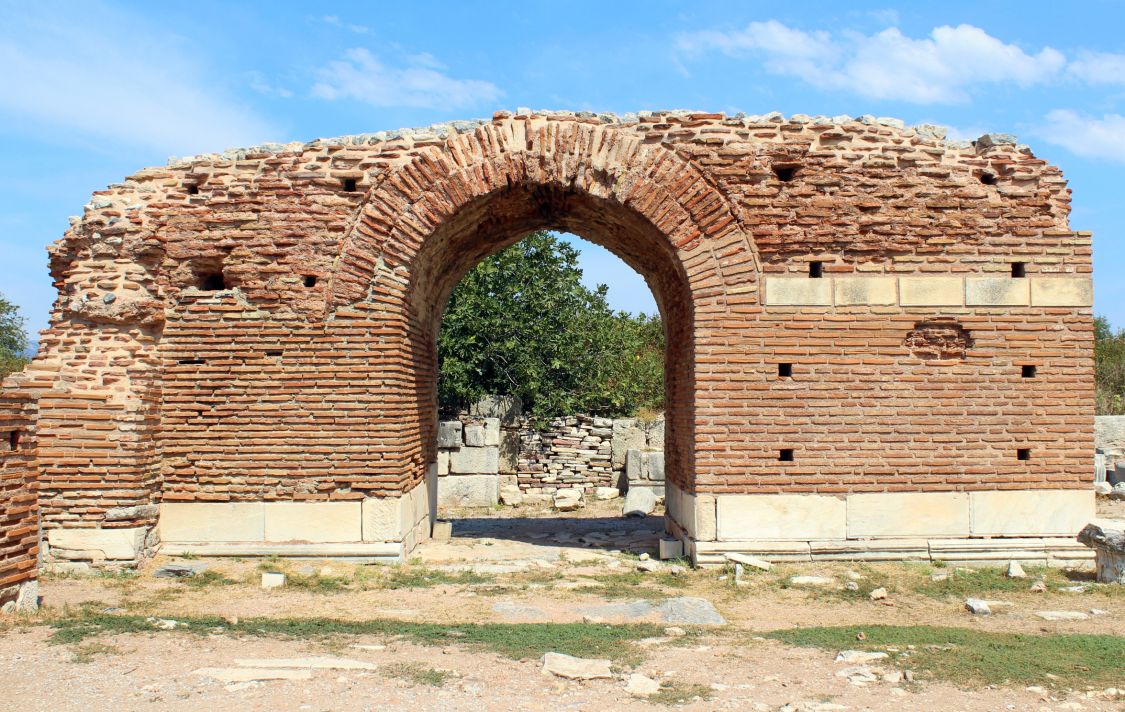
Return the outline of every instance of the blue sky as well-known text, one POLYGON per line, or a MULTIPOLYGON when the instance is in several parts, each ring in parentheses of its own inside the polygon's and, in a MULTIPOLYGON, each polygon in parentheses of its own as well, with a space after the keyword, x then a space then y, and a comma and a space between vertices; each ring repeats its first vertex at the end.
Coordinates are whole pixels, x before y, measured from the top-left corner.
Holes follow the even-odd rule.
MULTIPOLYGON (((53 297, 44 247, 59 237, 93 191, 166 158, 270 141, 283 142, 489 116, 497 109, 519 106, 617 112, 678 108, 747 113, 870 114, 948 125, 954 137, 972 138, 989 131, 1015 133, 1041 156, 1063 167, 1074 191, 1073 227, 1095 232, 1096 311, 1125 328, 1125 213, 1120 209, 1125 147, 1125 5, 1112 2, 975 2, 910 3, 642 2, 327 2, 55 3, 0 2, 0 292, 19 305, 33 330, 43 329, 53 297)), ((651 311, 651 298, 639 277, 602 250, 589 248, 582 259, 590 282, 607 282, 614 307, 651 311)))

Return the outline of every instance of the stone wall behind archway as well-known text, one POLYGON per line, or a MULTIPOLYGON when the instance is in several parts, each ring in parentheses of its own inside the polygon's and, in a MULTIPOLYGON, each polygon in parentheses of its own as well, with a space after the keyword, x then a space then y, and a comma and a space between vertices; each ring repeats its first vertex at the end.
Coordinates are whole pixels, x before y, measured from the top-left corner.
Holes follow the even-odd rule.
POLYGON ((35 364, 6 386, 28 394, 35 404, 40 502, 49 556, 129 563, 151 551, 162 535, 166 546, 265 550, 311 543, 327 552, 396 557, 427 536, 432 504, 433 408, 432 333, 449 287, 479 258, 539 226, 575 230, 614 249, 648 277, 686 355, 669 362, 686 376, 671 379, 673 482, 670 525, 701 561, 735 549, 809 558, 869 549, 909 556, 996 549, 994 537, 1047 557, 1091 510, 1088 486, 1093 412, 1090 236, 1068 228, 1069 192, 1059 171, 1018 146, 989 136, 973 144, 945 142, 930 126, 908 129, 893 121, 659 112, 626 117, 540 112, 435 127, 197 156, 140 173, 96 195, 51 254, 59 298, 35 364), (1037 366, 1033 382, 1021 376, 1022 365, 1037 366))

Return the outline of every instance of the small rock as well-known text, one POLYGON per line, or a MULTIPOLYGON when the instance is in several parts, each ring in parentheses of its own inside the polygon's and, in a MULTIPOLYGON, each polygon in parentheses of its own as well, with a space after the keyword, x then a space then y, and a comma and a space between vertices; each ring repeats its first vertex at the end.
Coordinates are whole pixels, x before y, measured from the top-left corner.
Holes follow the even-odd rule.
POLYGON ((846 678, 852 684, 858 686, 862 686, 872 682, 876 682, 879 678, 874 670, 865 666, 855 666, 842 669, 836 673, 836 676, 846 678))
POLYGON ((153 573, 154 578, 188 578, 193 577, 204 572, 208 569, 208 565, 204 563, 196 564, 177 564, 172 563, 162 566, 153 573))
POLYGON ((1099 496, 1107 496, 1113 492, 1113 487, 1107 482, 1096 482, 1094 485, 1095 494, 1099 496))
POLYGON ((932 582, 940 582, 945 581, 949 579, 949 574, 944 572, 937 572, 931 574, 930 578, 932 582))
POLYGON ((522 491, 518 486, 508 485, 500 488, 499 493, 499 499, 501 503, 507 506, 520 506, 524 501, 524 496, 522 491))
POLYGON ((1043 593, 1047 591, 1047 587, 1044 581, 1040 580, 1032 584, 1028 591, 1038 593, 1043 593))
POLYGON ((859 584, 855 581, 847 581, 844 585, 845 590, 855 592, 859 590, 859 584))
POLYGON ((755 557, 747 555, 735 553, 728 553, 725 555, 727 560, 764 571, 770 571, 772 564, 768 561, 755 557))
POLYGON ((613 677, 610 667, 610 661, 606 659, 584 659, 554 652, 549 652, 544 654, 541 660, 543 673, 565 678, 579 680, 609 678, 613 677))
POLYGON ((1006 574, 1008 578, 1017 578, 1021 579, 1027 577, 1026 573, 1018 561, 1010 561, 1006 574))
POLYGON ((644 572, 653 572, 660 571, 663 567, 660 562, 651 560, 640 560, 636 566, 636 570, 644 572))
POLYGON ((648 561, 651 557, 647 552, 646 553, 642 553, 637 557, 641 561, 648 561))
POLYGON ((617 499, 620 495, 620 491, 614 487, 597 487, 594 491, 594 495, 597 500, 601 500, 603 501, 617 499))
POLYGON ((873 662, 877 660, 885 659, 889 658, 889 653, 877 651, 843 650, 835 657, 835 662, 840 662, 852 665, 860 665, 873 662))
POLYGON ((1085 585, 1075 585, 1074 586, 1070 586, 1060 587, 1058 590, 1061 592, 1076 593, 1085 593, 1087 589, 1085 585))
POLYGON ((562 512, 569 511, 574 511, 584 506, 582 499, 582 491, 572 488, 557 490, 553 502, 555 509, 562 512))
POLYGON ((639 673, 633 673, 628 676, 625 691, 631 695, 641 697, 647 697, 659 692, 660 686, 659 682, 639 673))
POLYGON ((1090 608, 1089 612, 1091 616, 1097 616, 1108 615, 1109 612, 1107 610, 1095 608, 1090 608))
POLYGON ((672 637, 682 637, 686 635, 686 630, 680 627, 676 626, 669 626, 664 628, 663 632, 665 636, 672 637))
POLYGON ((979 599, 969 598, 965 602, 965 607, 971 614, 978 615, 991 615, 991 609, 987 602, 979 599))
POLYGON ((261 579, 261 587, 264 589, 271 589, 285 586, 286 580, 285 574, 278 572, 263 572, 261 579))
POLYGON ((645 487, 630 487, 624 499, 623 508, 623 516, 628 517, 644 517, 652 513, 655 509, 657 503, 657 499, 653 489, 645 487))
POLYGON ((886 599, 888 595, 887 589, 883 587, 879 587, 871 591, 869 595, 869 599, 873 601, 886 599))

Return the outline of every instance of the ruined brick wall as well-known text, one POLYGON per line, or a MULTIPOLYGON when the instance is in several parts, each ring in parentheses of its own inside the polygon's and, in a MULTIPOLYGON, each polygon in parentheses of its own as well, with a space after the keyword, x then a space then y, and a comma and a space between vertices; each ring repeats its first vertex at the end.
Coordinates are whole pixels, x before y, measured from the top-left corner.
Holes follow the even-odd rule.
POLYGON ((35 439, 33 429, 33 402, 29 394, 13 391, 0 392, 0 608, 28 607, 24 601, 37 578, 36 566, 39 540, 35 455, 35 439))
POLYGON ((37 399, 44 526, 148 527, 156 501, 345 500, 409 491, 436 457, 435 334, 448 292, 476 262, 537 228, 572 231, 610 248, 648 279, 668 328, 667 478, 690 492, 823 492, 1083 487, 1089 478, 1093 406, 1090 236, 1068 227, 1069 192, 1058 169, 1005 141, 947 142, 931 127, 906 128, 892 121, 658 112, 625 117, 536 113, 435 127, 200 156, 141 172, 97 195, 52 252, 52 271, 61 294, 36 365, 50 380, 37 399), (909 334, 939 319, 968 333, 965 353, 919 351, 909 334), (131 507, 135 519, 108 519, 109 510, 131 507))

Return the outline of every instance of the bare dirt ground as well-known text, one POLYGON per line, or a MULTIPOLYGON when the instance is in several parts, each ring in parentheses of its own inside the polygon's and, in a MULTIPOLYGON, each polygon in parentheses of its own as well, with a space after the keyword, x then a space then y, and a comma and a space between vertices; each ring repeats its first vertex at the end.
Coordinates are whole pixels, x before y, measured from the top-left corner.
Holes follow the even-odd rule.
POLYGON ((613 503, 601 503, 572 518, 548 518, 532 512, 491 512, 476 520, 455 522, 452 539, 425 544, 414 561, 401 566, 372 566, 341 561, 157 558, 136 575, 46 576, 42 582, 43 610, 34 616, 0 621, 0 710, 314 710, 601 710, 606 709, 783 710, 1119 710, 1125 686, 1095 670, 1086 684, 1080 669, 1029 678, 1017 665, 997 676, 976 648, 949 646, 881 646, 891 657, 862 663, 835 662, 841 647, 801 647, 766 636, 811 626, 853 626, 878 638, 877 626, 937 626, 967 629, 970 634, 1025 634, 1033 641, 1070 634, 1125 635, 1125 594, 1117 587, 1092 584, 1090 572, 1028 569, 1028 579, 1011 579, 998 569, 982 571, 924 563, 775 565, 769 571, 745 570, 738 586, 732 570, 693 570, 678 562, 645 562, 637 555, 654 547, 661 519, 622 520, 613 503), (612 658, 613 678, 572 681, 543 672, 540 658, 553 643, 519 636, 546 628, 557 633, 560 647, 573 632, 632 631, 600 653, 612 658), (668 622, 659 604, 683 597, 706 599, 727 620, 726 625, 702 626, 668 622), (357 628, 312 632, 296 625, 311 618, 387 623, 377 632, 357 628), (656 695, 640 698, 627 690, 630 675, 639 673, 663 686, 656 695), (170 562, 199 569, 190 579, 154 578, 155 572, 170 562), (972 616, 963 607, 966 595, 995 601, 991 616, 972 616), (263 591, 259 577, 264 570, 287 573, 286 587, 263 591), (480 624, 480 636, 515 636, 513 644, 480 643, 466 623, 480 624), (1082 620, 1048 621, 1037 615, 1044 610, 1082 613, 1082 620), (946 661, 931 670, 922 663, 923 647, 946 661), (822 585, 793 582, 801 575, 832 579, 822 585), (266 671, 289 679, 240 680, 266 671), (886 599, 872 600, 871 591, 886 588, 886 599), (1029 590, 1042 579, 1046 592, 1029 590), (127 630, 109 624, 129 619, 127 630))

